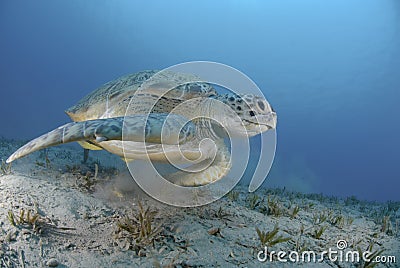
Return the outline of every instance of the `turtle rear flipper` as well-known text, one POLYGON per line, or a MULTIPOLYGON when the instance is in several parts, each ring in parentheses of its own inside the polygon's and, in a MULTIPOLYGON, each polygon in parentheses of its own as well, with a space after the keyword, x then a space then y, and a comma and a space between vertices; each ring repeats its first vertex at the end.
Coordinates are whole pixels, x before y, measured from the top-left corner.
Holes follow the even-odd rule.
POLYGON ((174 144, 180 144, 191 138, 194 134, 195 130, 195 126, 184 117, 176 114, 151 114, 149 115, 139 115, 101 119, 69 123, 59 127, 29 142, 20 148, 9 157, 5 162, 9 163, 28 154, 41 149, 65 143, 80 141, 89 141, 97 146, 101 147, 101 141, 118 140, 155 143, 174 144))

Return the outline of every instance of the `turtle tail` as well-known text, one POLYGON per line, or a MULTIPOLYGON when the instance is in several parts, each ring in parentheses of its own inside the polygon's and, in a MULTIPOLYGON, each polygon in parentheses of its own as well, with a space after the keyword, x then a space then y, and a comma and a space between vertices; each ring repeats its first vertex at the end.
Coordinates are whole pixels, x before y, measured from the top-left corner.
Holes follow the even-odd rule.
POLYGON ((20 148, 9 157, 6 161, 7 164, 26 155, 41 149, 61 144, 78 141, 94 141, 99 142, 110 139, 119 140, 122 138, 122 131, 123 117, 118 117, 116 118, 100 119, 78 122, 72 122, 59 127, 29 142, 20 148))

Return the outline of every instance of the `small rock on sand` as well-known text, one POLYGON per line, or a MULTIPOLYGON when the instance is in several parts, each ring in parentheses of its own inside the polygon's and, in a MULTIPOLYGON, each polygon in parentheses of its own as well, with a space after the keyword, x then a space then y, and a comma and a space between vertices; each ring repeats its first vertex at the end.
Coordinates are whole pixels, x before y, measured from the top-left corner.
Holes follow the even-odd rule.
POLYGON ((57 267, 59 263, 58 263, 57 259, 53 258, 49 259, 46 263, 46 265, 49 267, 57 267))

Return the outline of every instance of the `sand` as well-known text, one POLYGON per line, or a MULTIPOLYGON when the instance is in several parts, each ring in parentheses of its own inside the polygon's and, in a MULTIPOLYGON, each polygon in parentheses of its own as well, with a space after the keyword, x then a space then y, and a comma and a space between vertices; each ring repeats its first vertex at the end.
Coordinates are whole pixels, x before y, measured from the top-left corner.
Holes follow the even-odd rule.
MULTIPOLYGON (((339 259, 334 261, 325 254, 321 260, 292 262, 289 255, 293 258, 307 251, 315 251, 318 260, 324 250, 337 250, 337 254, 360 250, 365 252, 371 244, 373 251, 386 258, 387 262, 375 267, 400 267, 400 240, 399 236, 400 206, 399 202, 381 203, 361 201, 351 197, 343 199, 315 194, 290 193, 284 189, 259 189, 253 194, 248 194, 246 186, 239 185, 227 196, 209 205, 195 208, 178 208, 159 203, 146 195, 134 184, 121 160, 105 152, 92 152, 87 163, 82 164, 82 150, 76 147, 61 146, 35 153, 13 163, 10 172, 4 164, 0 173, 0 267, 7 267, 297 267, 370 267, 365 263, 347 262, 339 259), (134 231, 140 229, 140 224, 133 221, 138 218, 139 204, 150 211, 152 232, 145 232, 140 238, 134 231), (278 233, 263 244, 256 230, 267 233, 272 231, 277 225, 278 233), (131 233, 120 228, 126 222, 131 223, 131 233), (279 260, 278 251, 286 252, 286 256, 279 260), (284 241, 275 244, 277 237, 284 241), (391 256, 396 258, 397 263, 393 263, 391 256), (21 209, 25 214, 20 219, 21 209), (263 253, 267 245, 267 256, 263 253), (9 219, 12 213, 15 220, 9 219)), ((0 139, 0 158, 4 160, 23 142, 0 139)))

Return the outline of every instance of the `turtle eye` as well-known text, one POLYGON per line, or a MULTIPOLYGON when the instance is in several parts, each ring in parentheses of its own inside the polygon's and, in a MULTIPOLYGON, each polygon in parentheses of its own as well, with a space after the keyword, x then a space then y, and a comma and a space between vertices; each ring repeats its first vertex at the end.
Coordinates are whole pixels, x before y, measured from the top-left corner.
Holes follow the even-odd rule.
POLYGON ((250 111, 249 113, 251 117, 252 115, 252 117, 256 115, 255 114, 254 111, 250 111))
POLYGON ((258 101, 257 103, 259 108, 263 111, 265 110, 265 105, 262 101, 258 101))

